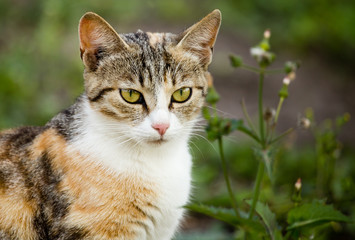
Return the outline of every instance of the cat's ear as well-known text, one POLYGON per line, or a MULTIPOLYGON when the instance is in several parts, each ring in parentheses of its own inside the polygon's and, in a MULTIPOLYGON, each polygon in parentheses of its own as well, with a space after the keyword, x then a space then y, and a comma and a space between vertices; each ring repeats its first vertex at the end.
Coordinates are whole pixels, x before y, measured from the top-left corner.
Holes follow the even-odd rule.
POLYGON ((81 57, 85 66, 90 70, 94 71, 97 67, 99 62, 102 57, 111 53, 115 51, 120 51, 130 48, 127 44, 107 22, 103 18, 96 14, 91 12, 87 12, 80 20, 79 29, 80 47, 81 57))
POLYGON ((185 51, 189 52, 199 57, 200 61, 203 65, 208 66, 212 59, 213 46, 214 46, 221 22, 221 12, 217 9, 216 9, 197 23, 192 26, 182 33, 181 38, 177 46, 181 48, 185 51))

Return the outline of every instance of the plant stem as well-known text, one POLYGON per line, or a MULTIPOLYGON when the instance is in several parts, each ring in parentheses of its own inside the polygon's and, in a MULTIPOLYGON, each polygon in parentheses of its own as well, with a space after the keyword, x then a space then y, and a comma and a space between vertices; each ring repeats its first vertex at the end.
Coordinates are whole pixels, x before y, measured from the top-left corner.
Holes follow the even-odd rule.
POLYGON ((260 134, 260 138, 263 150, 265 148, 265 144, 264 127, 263 109, 263 91, 264 73, 262 72, 260 73, 259 84, 258 100, 259 114, 259 122, 260 134))
POLYGON ((212 106, 213 110, 213 114, 216 119, 218 116, 217 112, 217 108, 216 103, 213 103, 212 106))
POLYGON ((252 131, 255 135, 257 131, 256 130, 253 123, 252 122, 247 110, 245 103, 244 98, 243 98, 241 103, 243 112, 245 116, 249 126, 252 130, 252 131))
POLYGON ((253 215, 255 210, 256 204, 259 198, 261 182, 263 178, 264 172, 264 168, 265 166, 263 161, 262 159, 259 163, 258 170, 256 178, 256 180, 253 195, 252 203, 251 208, 249 214, 249 219, 252 219, 253 215))
POLYGON ((248 70, 256 73, 260 73, 261 70, 258 68, 251 66, 243 64, 242 66, 241 64, 241 67, 248 70))
POLYGON ((278 141, 284 137, 288 134, 292 132, 292 131, 295 129, 291 128, 289 129, 281 134, 282 135, 277 136, 274 140, 273 138, 269 144, 270 145, 271 145, 278 141))
POLYGON ((255 140, 257 142, 261 144, 261 142, 258 136, 254 132, 250 130, 245 127, 242 126, 238 128, 238 130, 244 133, 255 140))
POLYGON ((276 69, 266 70, 262 68, 259 68, 251 66, 244 64, 243 63, 240 67, 250 71, 252 72, 259 73, 276 74, 280 74, 285 72, 285 70, 283 69, 276 69))
POLYGON ((280 97, 280 98, 276 112, 275 117, 275 119, 274 122, 276 126, 278 120, 279 114, 281 110, 281 108, 285 98, 284 97, 280 97))
POLYGON ((237 207, 236 200, 233 193, 230 183, 228 175, 228 173, 226 161, 224 155, 222 138, 223 137, 219 137, 218 140, 220 155, 222 163, 222 167, 225 180, 228 192, 230 197, 231 203, 237 217, 240 217, 237 207))

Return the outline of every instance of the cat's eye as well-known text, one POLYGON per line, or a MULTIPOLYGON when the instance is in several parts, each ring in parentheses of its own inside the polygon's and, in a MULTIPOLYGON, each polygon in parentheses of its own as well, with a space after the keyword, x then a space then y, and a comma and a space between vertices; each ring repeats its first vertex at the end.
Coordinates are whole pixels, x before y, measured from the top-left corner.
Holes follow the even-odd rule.
POLYGON ((129 103, 140 103, 142 100, 142 94, 139 92, 135 90, 131 89, 122 89, 121 88, 120 93, 123 99, 129 103))
POLYGON ((181 103, 187 101, 190 97, 192 92, 191 88, 185 87, 186 88, 181 88, 175 91, 172 96, 172 100, 175 102, 181 103))

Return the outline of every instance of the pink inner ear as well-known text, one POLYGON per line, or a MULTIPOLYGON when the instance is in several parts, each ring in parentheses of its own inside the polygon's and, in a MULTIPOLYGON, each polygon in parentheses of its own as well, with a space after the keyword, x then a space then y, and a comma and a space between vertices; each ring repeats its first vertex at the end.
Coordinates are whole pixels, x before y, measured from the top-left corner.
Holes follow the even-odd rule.
POLYGON ((97 44, 100 40, 100 36, 96 30, 100 27, 96 20, 91 19, 87 19, 85 18, 81 20, 79 28, 80 45, 80 49, 82 53, 86 51, 89 52, 93 52, 98 46, 98 44, 97 44))

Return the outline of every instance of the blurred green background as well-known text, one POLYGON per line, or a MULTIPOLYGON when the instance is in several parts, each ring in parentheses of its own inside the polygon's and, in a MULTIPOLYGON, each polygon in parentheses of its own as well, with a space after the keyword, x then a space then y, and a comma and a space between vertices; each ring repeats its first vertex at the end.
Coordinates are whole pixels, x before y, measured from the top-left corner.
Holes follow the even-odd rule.
MULTIPOLYGON (((273 51, 279 56, 276 65, 288 59, 300 60, 303 64, 290 88, 290 95, 281 114, 281 127, 294 126, 306 107, 313 107, 318 123, 327 118, 333 118, 347 111, 355 117, 355 102, 353 98, 355 87, 355 1, 314 0, 310 1, 290 0, 249 0, 227 1, 149 0, 145 1, 103 0, 98 1, 70 0, 0 0, 0 129, 28 125, 42 125, 61 109, 68 107, 83 90, 82 65, 80 58, 77 28, 80 17, 87 11, 93 11, 105 18, 119 33, 134 32, 138 29, 146 31, 168 31, 178 33, 191 25, 216 8, 221 10, 223 18, 222 25, 215 49, 214 60, 210 68, 215 80, 216 89, 220 92, 222 99, 218 107, 228 117, 241 118, 240 99, 245 98, 250 111, 256 112, 256 91, 257 84, 255 75, 236 70, 229 66, 228 55, 234 53, 243 56, 246 62, 253 63, 249 55, 249 48, 259 42, 265 29, 271 29, 272 34, 271 41, 273 51)), ((280 151, 276 179, 277 188, 285 190, 278 200, 282 201, 292 189, 293 182, 299 177, 305 179, 305 194, 311 194, 313 188, 315 167, 314 163, 315 153, 311 133, 299 132, 289 138, 288 150, 280 151)), ((218 204, 227 204, 217 154, 206 141, 195 140, 192 147, 197 167, 194 174, 196 181, 196 200, 218 204)), ((336 182, 338 198, 342 200, 341 210, 349 214, 353 214, 355 162, 354 155, 355 127, 351 122, 345 126, 340 138, 344 145, 344 153, 336 173, 340 180, 336 182)), ((231 168, 236 186, 240 191, 239 200, 248 195, 248 190, 252 185, 257 164, 253 157, 248 144, 238 135, 231 137, 227 154, 233 161, 231 168)), ((223 232, 229 232, 227 227, 216 224, 198 215, 204 220, 196 223, 192 220, 186 228, 186 235, 181 235, 180 239, 229 239, 223 232), (199 232, 189 230, 195 227, 199 232)), ((277 95, 283 76, 274 76, 267 79, 265 90, 266 105, 275 106, 278 100, 277 95)), ((353 227, 348 230, 349 234, 354 232, 353 227)))
MULTIPOLYGON (((208 0, 202 1, 179 1, 153 0, 143 1, 133 0, 127 1, 117 0, 84 1, 54 0, 0 0, 0 129, 27 124, 43 124, 54 114, 71 103, 82 90, 82 72, 83 68, 79 55, 77 28, 80 17, 87 11, 93 11, 103 16, 120 32, 131 32, 140 29, 148 31, 169 31, 180 32, 214 9, 219 8, 223 15, 223 22, 216 48, 215 60, 211 69, 219 83, 226 79, 235 78, 232 68, 223 64, 231 51, 248 55, 248 48, 259 40, 264 29, 270 28, 272 32, 272 47, 276 53, 284 53, 294 59, 306 60, 310 59, 323 65, 314 71, 331 70, 331 74, 338 78, 330 80, 344 86, 346 90, 354 79, 355 33, 355 5, 353 1, 311 0, 313 1, 283 0, 265 1, 261 0, 217 1, 208 0)), ((317 73, 313 72, 312 78, 318 78, 317 73)), ((302 81, 313 81, 313 79, 302 79, 302 81)))

